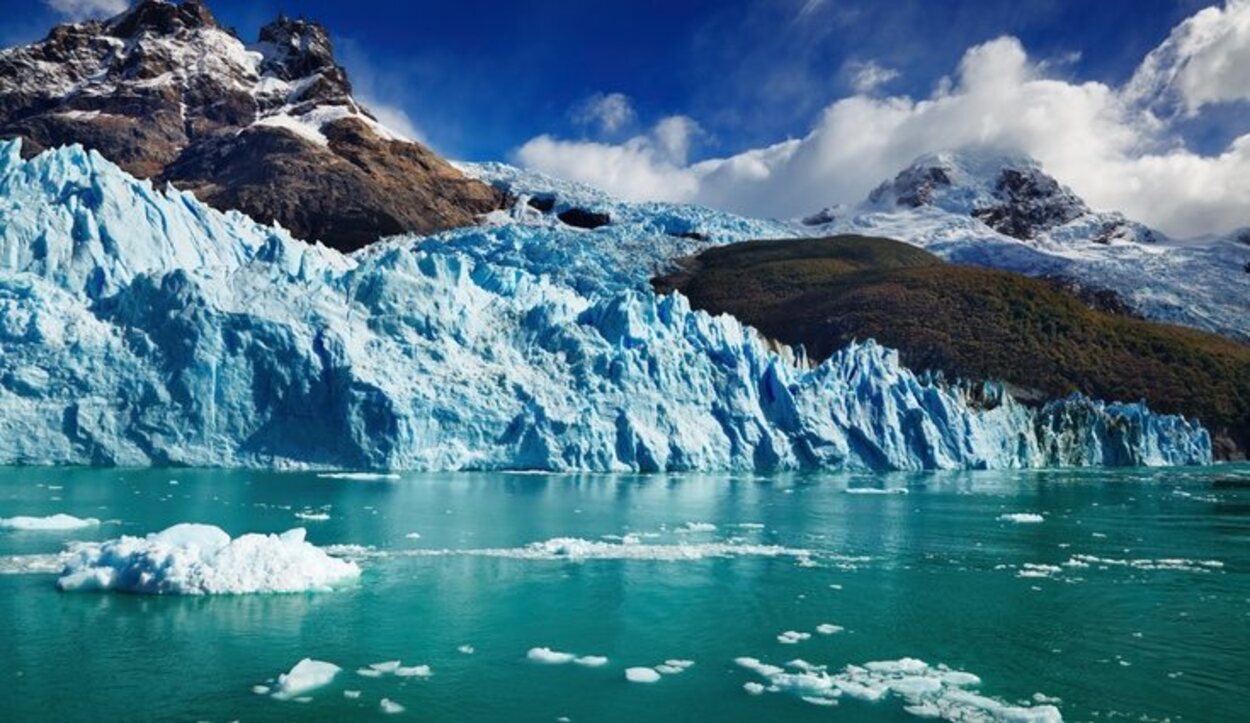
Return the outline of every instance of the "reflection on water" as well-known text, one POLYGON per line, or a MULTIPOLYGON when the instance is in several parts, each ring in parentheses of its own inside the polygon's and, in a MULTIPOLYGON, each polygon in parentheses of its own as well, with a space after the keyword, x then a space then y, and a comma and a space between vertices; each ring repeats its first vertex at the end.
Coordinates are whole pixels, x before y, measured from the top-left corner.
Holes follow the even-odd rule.
POLYGON ((749 696, 743 684, 766 679, 732 662, 746 655, 777 666, 798 658, 838 671, 847 665, 912 656, 980 675, 980 692, 1005 704, 1054 699, 1068 721, 1125 715, 1138 719, 1235 720, 1240 714, 1250 616, 1250 468, 869 475, 679 475, 655 476, 472 474, 402 475, 396 480, 334 479, 312 474, 191 470, 0 470, 0 516, 66 513, 103 519, 100 528, 63 533, 0 532, 0 556, 55 554, 69 541, 145 534, 185 520, 215 524, 234 534, 306 527, 314 544, 361 546, 365 575, 355 588, 327 594, 160 599, 116 594, 58 594, 48 574, 0 574, 0 647, 9 657, 0 720, 338 720, 378 715, 381 697, 398 702, 422 720, 688 720, 693 704, 708 720, 910 720, 896 696, 871 704, 841 696, 831 709, 787 695, 749 696), (308 703, 278 702, 251 692, 306 656, 332 661, 347 671, 308 703), (525 661, 525 651, 538 646, 610 658, 603 668, 543 666, 525 661), (625 667, 655 665, 668 659, 695 660, 695 666, 648 687, 624 681, 625 667), (391 659, 434 668, 429 680, 360 677, 355 668, 391 659), (823 624, 845 628, 836 634, 777 639, 786 631, 815 633, 823 624), (810 555, 731 554, 773 548, 810 551, 810 555), (608 550, 607 559, 577 557, 578 545, 608 550), (1019 512, 1042 516, 1040 524, 1011 522, 1019 512), (301 512, 326 513, 324 522, 299 519, 301 512))

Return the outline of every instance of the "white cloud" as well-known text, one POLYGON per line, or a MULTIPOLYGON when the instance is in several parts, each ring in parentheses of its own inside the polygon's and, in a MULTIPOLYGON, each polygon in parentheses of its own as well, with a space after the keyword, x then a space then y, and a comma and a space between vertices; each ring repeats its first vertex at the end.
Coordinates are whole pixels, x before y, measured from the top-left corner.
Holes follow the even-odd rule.
MULTIPOLYGON (((954 74, 926 98, 876 97, 862 93, 831 102, 808 135, 726 158, 687 164, 682 154, 667 152, 657 130, 616 145, 566 142, 545 135, 525 145, 517 155, 523 165, 593 184, 628 198, 692 201, 753 215, 796 217, 832 203, 855 203, 873 187, 924 152, 978 146, 1028 154, 1097 208, 1115 209, 1178 236, 1226 231, 1250 222, 1250 133, 1237 139, 1222 153, 1207 156, 1189 150, 1155 114, 1142 109, 1133 93, 1096 82, 1075 83, 1047 76, 1049 64, 1031 61, 1018 39, 1003 37, 968 49, 954 74)), ((1250 1, 1238 0, 1222 10, 1225 22, 1238 24, 1250 1)), ((1213 96, 1189 89, 1190 97, 1216 103, 1213 96)), ((1245 50, 1241 49, 1226 49, 1227 58, 1245 50)))
POLYGON ((1205 105, 1231 101, 1250 100, 1250 0, 1229 0, 1224 8, 1210 7, 1202 10, 1178 25, 1164 42, 1147 56, 1126 88, 1126 97, 1158 107, 1177 106, 1188 115, 1194 115, 1205 105))
POLYGON ((396 105, 389 104, 367 97, 361 96, 360 101, 379 122, 393 132, 407 139, 424 143, 426 142, 424 135, 404 109, 396 105))
POLYGON ((881 86, 899 77, 899 71, 883 66, 872 60, 866 62, 856 61, 847 64, 845 71, 850 78, 852 88, 859 94, 869 94, 881 86))
POLYGON ((56 12, 69 19, 76 20, 91 18, 111 17, 125 11, 129 6, 131 0, 44 0, 44 4, 56 12))
POLYGON ((632 123, 635 117, 635 112, 628 96, 621 93, 613 93, 607 94, 597 93, 578 104, 572 111, 573 119, 578 123, 585 126, 597 126, 600 132, 606 134, 616 133, 632 123))
POLYGON ((618 145, 588 141, 563 141, 544 135, 531 140, 515 152, 518 162, 525 166, 539 169, 556 176, 602 187, 625 199, 634 200, 662 199, 677 201, 691 201, 699 189, 699 177, 686 166, 687 156, 693 139, 699 132, 697 124, 685 116, 673 116, 661 120, 649 133, 633 137, 618 145))

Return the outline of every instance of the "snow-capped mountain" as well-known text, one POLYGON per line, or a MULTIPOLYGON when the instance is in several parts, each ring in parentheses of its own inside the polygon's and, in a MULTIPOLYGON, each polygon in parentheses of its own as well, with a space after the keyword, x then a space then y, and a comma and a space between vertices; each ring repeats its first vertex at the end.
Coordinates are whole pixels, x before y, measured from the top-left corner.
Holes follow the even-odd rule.
MULTIPOLYGON (((1006 468, 1061 465, 1206 463, 1211 459, 1211 436, 1196 422, 1151 413, 1141 404, 1106 404, 1076 397, 1030 409, 990 387, 975 396, 923 380, 899 365, 897 354, 872 343, 855 344, 815 368, 734 320, 693 311, 681 295, 658 297, 630 280, 646 279, 657 256, 628 252, 665 228, 663 255, 684 244, 725 242, 766 232, 761 224, 696 207, 620 204, 601 197, 595 210, 614 220, 591 232, 553 220, 527 204, 483 227, 383 241, 351 255, 303 242, 237 214, 220 214, 184 192, 155 190, 95 153, 69 146, 22 160, 17 141, 0 145, 0 463, 267 465, 465 469, 521 468, 571 470, 1006 468), (566 269, 571 253, 589 259, 574 274, 566 269)), ((514 194, 534 199, 542 189, 523 189, 526 174, 511 174, 514 194)), ((504 184, 506 169, 479 169, 504 184)))
POLYGON ((277 221, 298 237, 323 241, 338 248, 353 249, 387 235, 405 232, 425 233, 473 223, 476 216, 502 206, 506 200, 492 189, 464 176, 430 150, 384 126, 353 98, 346 72, 336 62, 326 30, 314 22, 281 18, 263 28, 255 44, 247 45, 217 22, 201 1, 144 0, 113 19, 56 26, 41 42, 0 52, 0 138, 22 138, 26 154, 75 142, 98 151, 137 177, 171 182, 218 209, 239 209, 264 222, 277 221))
POLYGON ((1190 326, 1250 341, 1250 247, 1238 241, 1238 235, 1178 241, 1114 212, 1096 211, 1028 158, 981 151, 929 153, 872 191, 864 203, 852 208, 827 208, 798 223, 808 234, 856 233, 888 237, 918 245, 950 261, 1055 278, 1082 291, 1112 291, 1124 306, 1147 319, 1190 326))

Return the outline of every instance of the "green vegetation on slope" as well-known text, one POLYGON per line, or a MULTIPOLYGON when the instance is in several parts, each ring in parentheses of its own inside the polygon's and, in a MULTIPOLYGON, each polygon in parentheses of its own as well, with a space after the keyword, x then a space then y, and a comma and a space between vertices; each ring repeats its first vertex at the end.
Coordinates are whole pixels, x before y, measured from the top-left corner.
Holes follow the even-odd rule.
POLYGON ((1146 400, 1154 410, 1199 418, 1215 434, 1218 457, 1238 456, 1250 447, 1250 346, 1196 330, 1156 323, 1096 310, 1051 282, 1002 271, 948 264, 923 250, 889 239, 843 236, 832 238, 749 242, 711 249, 686 262, 685 271, 654 280, 658 292, 681 290, 696 308, 732 315, 787 344, 802 344, 813 359, 822 360, 853 339, 873 338, 900 351, 903 362, 917 370, 935 370, 966 379, 997 379, 1053 397, 1078 391, 1097 398, 1126 401, 1146 400))

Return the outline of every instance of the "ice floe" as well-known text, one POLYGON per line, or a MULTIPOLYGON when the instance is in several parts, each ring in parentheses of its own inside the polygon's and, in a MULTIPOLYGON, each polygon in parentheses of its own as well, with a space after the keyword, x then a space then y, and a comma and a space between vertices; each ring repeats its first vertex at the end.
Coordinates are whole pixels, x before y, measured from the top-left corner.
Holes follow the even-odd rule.
POLYGON ((1018 524, 1034 524, 1043 522, 1044 518, 1042 515, 1033 513, 1010 513, 999 515, 997 519, 1000 521, 1010 522, 1018 524))
POLYGON ((587 655, 574 658, 573 662, 584 667, 601 667, 605 665, 609 662, 608 658, 604 656, 592 655, 587 655))
POLYGON ((814 554, 809 550, 773 545, 745 544, 726 542, 663 544, 644 544, 636 540, 625 542, 613 542, 567 537, 562 537, 531 543, 522 547, 506 548, 405 550, 394 554, 425 556, 455 556, 460 555, 535 560, 565 560, 569 561, 614 560, 689 561, 711 558, 755 557, 790 557, 807 560, 814 554))
POLYGON ((529 661, 545 664, 564 664, 572 662, 577 656, 571 653, 561 652, 553 650, 547 647, 537 647, 529 649, 526 656, 529 661))
POLYGON ((661 674, 653 668, 640 666, 627 668, 624 673, 626 680, 633 683, 653 683, 658 682, 661 678, 661 674))
POLYGON ((277 690, 273 692, 273 697, 280 700, 290 700, 306 694, 331 682, 340 671, 340 667, 332 663, 316 660, 309 658, 303 658, 289 672, 279 675, 277 683, 277 690))
POLYGON ((299 519, 307 521, 328 521, 330 517, 329 513, 314 511, 300 511, 294 513, 294 516, 299 519))
POLYGON ((333 472, 317 474, 318 478, 358 481, 390 481, 400 479, 400 475, 395 473, 363 472, 333 472))
POLYGON ((288 593, 328 590, 355 581, 361 573, 357 563, 332 557, 305 540, 305 529, 296 528, 281 534, 245 534, 233 539, 220 528, 209 525, 183 523, 144 537, 127 536, 103 542, 72 543, 56 586, 65 591, 85 591, 106 590, 146 594, 179 594, 183 595, 269 593, 288 593))
POLYGON ((787 630, 777 636, 777 642, 784 644, 789 644, 793 645, 811 638, 811 634, 806 632, 802 632, 791 630, 787 630))
POLYGON ((832 635, 843 631, 845 629, 841 626, 827 623, 822 623, 816 627, 816 633, 823 635, 832 635))
POLYGON ((908 494, 909 490, 903 487, 889 488, 863 487, 849 487, 844 490, 844 494, 865 495, 899 495, 908 494))
POLYGON ((383 698, 379 703, 379 707, 382 713, 387 714, 397 714, 405 711, 405 707, 402 705, 387 698, 383 698))
POLYGON ((7 518, 0 518, 0 529, 28 531, 59 531, 76 530, 100 525, 100 520, 95 518, 81 518, 66 514, 60 513, 42 517, 28 516, 18 516, 7 518))
POLYGON ((787 663, 785 667, 770 665, 750 657, 741 657, 734 662, 763 678, 767 682, 750 681, 743 686, 745 693, 757 696, 766 692, 792 694, 811 704, 829 705, 844 697, 873 702, 896 698, 902 702, 907 713, 915 716, 965 722, 1061 723, 1062 717, 1058 708, 1051 704, 1014 705, 968 690, 981 684, 979 676, 940 665, 933 666, 914 658, 871 662, 860 665, 850 665, 836 672, 800 660, 787 663))

